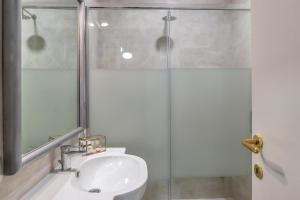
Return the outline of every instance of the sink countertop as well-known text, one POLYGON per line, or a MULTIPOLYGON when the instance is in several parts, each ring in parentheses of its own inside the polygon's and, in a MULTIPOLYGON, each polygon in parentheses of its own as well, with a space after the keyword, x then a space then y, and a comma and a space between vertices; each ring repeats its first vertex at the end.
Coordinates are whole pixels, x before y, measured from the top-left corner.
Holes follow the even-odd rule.
MULTIPOLYGON (((74 172, 70 171, 63 172, 58 168, 44 178, 36 185, 29 191, 23 196, 21 200, 41 200, 41 199, 45 200, 62 199, 57 197, 59 193, 59 196, 64 196, 65 191, 68 190, 68 184, 67 184, 71 178, 71 177, 75 175, 75 170, 74 172)), ((84 161, 99 157, 106 155, 125 154, 126 150, 126 148, 107 148, 106 152, 101 153, 87 156, 81 156, 83 155, 79 153, 71 156, 71 164, 72 168, 77 169, 84 161)), ((77 194, 73 194, 74 198, 71 199, 74 200, 78 199, 78 198, 77 194)))

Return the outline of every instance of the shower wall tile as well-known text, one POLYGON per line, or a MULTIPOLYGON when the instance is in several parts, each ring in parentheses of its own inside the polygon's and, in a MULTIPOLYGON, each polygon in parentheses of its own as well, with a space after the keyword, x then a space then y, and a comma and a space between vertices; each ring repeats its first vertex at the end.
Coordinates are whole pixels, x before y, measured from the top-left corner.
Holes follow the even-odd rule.
POLYGON ((232 194, 228 193, 227 188, 229 187, 230 183, 225 181, 225 177, 206 177, 208 178, 202 177, 198 178, 194 177, 196 178, 176 178, 172 183, 172 198, 175 199, 203 199, 209 198, 207 199, 222 198, 231 197, 232 194))
MULTIPOLYGON (((184 7, 191 7, 196 8, 194 7, 209 8, 230 8, 245 9, 249 9, 250 7, 250 0, 126 0, 122 1, 118 0, 98 0, 99 3, 100 1, 104 5, 118 6, 123 5, 136 5, 137 3, 142 4, 147 6, 150 3, 158 6, 161 5, 172 5, 172 7, 176 6, 177 5, 184 7)), ((77 2, 73 0, 22 0, 23 5, 41 5, 45 6, 46 5, 51 6, 55 5, 56 6, 76 6, 77 2)))
POLYGON ((143 200, 167 200, 168 198, 168 181, 166 180, 157 180, 155 181, 148 181, 146 190, 144 195, 143 200))
POLYGON ((231 9, 246 9, 250 8, 250 0, 122 0, 124 1, 116 0, 98 0, 97 3, 102 7, 133 7, 141 6, 152 7, 164 7, 168 8, 170 7, 174 8, 178 7, 189 8, 197 8, 216 9, 220 9, 224 8, 231 9))
MULTIPOLYGON (((171 49, 169 53, 171 57, 171 62, 170 67, 175 68, 250 68, 250 12, 246 11, 211 11, 195 10, 191 11, 171 10, 172 16, 176 17, 176 20, 170 22, 171 49)), ((166 68, 167 25, 162 18, 168 14, 165 10, 153 12, 146 10, 133 10, 129 9, 123 10, 102 9, 101 12, 92 12, 89 16, 89 27, 90 49, 98 49, 90 54, 90 67, 100 69, 161 69, 166 68), (127 60, 122 57, 123 52, 131 52, 133 55, 132 59, 127 60), (110 25, 106 27, 100 26, 102 22, 106 22, 110 25)))
MULTIPOLYGON (((251 200, 251 175, 247 176, 223 177, 218 177, 180 178, 173 180, 172 185, 172 199, 209 199, 224 198, 234 200, 251 200)), ((152 181, 148 183, 147 188, 143 200, 150 200, 154 199, 157 200, 167 200, 168 182, 166 181, 152 181)))
POLYGON ((248 175, 244 176, 237 176, 231 177, 231 181, 232 193, 234 200, 251 200, 252 198, 252 177, 251 175, 248 175))
POLYGON ((156 11, 151 13, 147 10, 118 10, 102 9, 101 12, 95 12, 91 11, 89 15, 89 49, 94 50, 89 55, 90 67, 98 69, 121 69, 125 68, 136 69, 161 69, 166 67, 166 53, 158 50, 156 46, 158 39, 164 36, 164 22, 162 18, 168 13, 164 10, 156 11), (132 59, 124 59, 121 55, 125 52, 129 52, 133 55, 132 59), (110 25, 106 27, 100 26, 102 22, 106 22, 110 25))
POLYGON ((171 51, 172 62, 171 63, 172 67, 177 68, 250 68, 250 12, 244 11, 201 11, 195 10, 187 12, 181 10, 179 11, 172 11, 172 16, 174 16, 178 19, 171 21, 170 29, 174 47, 171 51))
POLYGON ((27 8, 25 9, 36 16, 36 26, 32 19, 22 19, 22 68, 39 69, 77 69, 77 8, 71 9, 31 9, 27 8), (31 37, 40 38, 39 40, 30 41, 31 37), (39 46, 44 48, 36 48, 39 46))
MULTIPOLYGON (((181 199, 179 200, 188 199, 212 199, 221 198, 232 199, 233 196, 232 191, 232 177, 193 177, 191 178, 177 178, 172 181, 172 199, 181 199)), ((147 185, 146 191, 144 195, 143 200, 164 200, 168 199, 168 181, 156 180, 158 181, 149 181, 147 185)), ((249 199, 239 199, 233 200, 247 200, 249 199)))

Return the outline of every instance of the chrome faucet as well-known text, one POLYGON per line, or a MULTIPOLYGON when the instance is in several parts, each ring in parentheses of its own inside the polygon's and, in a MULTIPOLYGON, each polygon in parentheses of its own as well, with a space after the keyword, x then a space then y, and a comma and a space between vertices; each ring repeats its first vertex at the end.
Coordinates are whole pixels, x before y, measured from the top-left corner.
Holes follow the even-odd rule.
POLYGON ((61 171, 70 171, 72 167, 71 166, 71 159, 70 155, 77 153, 82 153, 86 152, 86 148, 84 146, 76 145, 63 145, 60 147, 61 153, 61 159, 58 161, 61 165, 61 171))
POLYGON ((72 154, 81 153, 85 153, 82 155, 89 155, 106 151, 106 137, 102 135, 92 135, 94 136, 89 136, 81 137, 80 136, 78 145, 63 145, 60 147, 61 153, 61 159, 58 161, 61 165, 61 171, 72 171, 71 162, 71 156, 72 154))

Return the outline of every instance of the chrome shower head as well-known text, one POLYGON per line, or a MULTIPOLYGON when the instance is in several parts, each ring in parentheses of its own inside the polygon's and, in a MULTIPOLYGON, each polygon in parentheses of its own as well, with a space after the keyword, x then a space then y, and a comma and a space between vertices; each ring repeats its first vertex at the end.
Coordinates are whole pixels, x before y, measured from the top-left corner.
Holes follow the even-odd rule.
POLYGON ((164 21, 164 26, 163 35, 156 40, 156 44, 155 45, 157 50, 159 51, 163 51, 164 52, 168 50, 166 49, 173 49, 174 45, 174 41, 173 40, 169 35, 167 26, 168 24, 168 22, 175 21, 176 19, 176 17, 175 16, 167 15, 162 18, 164 21))

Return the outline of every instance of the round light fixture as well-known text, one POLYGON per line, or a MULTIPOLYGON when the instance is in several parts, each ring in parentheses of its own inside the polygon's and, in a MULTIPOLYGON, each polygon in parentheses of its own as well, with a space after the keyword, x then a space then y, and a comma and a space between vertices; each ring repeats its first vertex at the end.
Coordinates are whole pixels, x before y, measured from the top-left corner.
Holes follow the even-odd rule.
POLYGON ((101 27, 106 27, 110 25, 106 22, 102 22, 101 25, 101 27))
POLYGON ((87 24, 91 27, 94 27, 96 25, 94 23, 90 22, 87 24))
POLYGON ((123 58, 127 60, 132 58, 133 56, 134 55, 130 52, 124 52, 122 55, 123 58))

